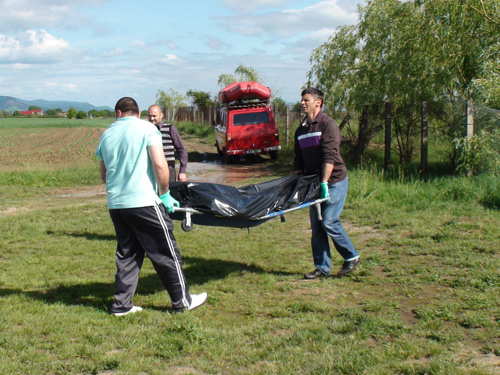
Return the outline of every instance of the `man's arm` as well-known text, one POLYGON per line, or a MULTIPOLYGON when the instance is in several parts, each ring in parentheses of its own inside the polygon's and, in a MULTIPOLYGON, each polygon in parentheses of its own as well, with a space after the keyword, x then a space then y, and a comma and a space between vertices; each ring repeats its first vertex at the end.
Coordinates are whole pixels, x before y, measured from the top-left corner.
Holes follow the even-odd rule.
POLYGON ((186 181, 186 175, 188 160, 188 155, 187 151, 184 146, 181 138, 177 128, 172 124, 170 133, 171 137, 175 150, 178 155, 180 165, 179 170, 179 181, 184 182, 186 181))
POLYGON ((179 160, 180 164, 179 170, 179 174, 178 178, 180 182, 185 182, 187 179, 186 170, 187 172, 188 155, 187 151, 184 146, 181 138, 177 128, 172 124, 170 133, 174 146, 175 150, 178 155, 179 160))
POLYGON ((106 182, 106 168, 105 164, 103 160, 101 160, 99 164, 100 168, 100 175, 101 179, 105 184, 106 182))
POLYGON ((148 147, 149 156, 152 162, 156 180, 158 184, 158 191, 159 197, 169 191, 169 170, 168 165, 165 158, 162 145, 153 145, 148 147))
POLYGON ((333 164, 327 163, 323 163, 322 168, 321 178, 321 182, 328 182, 332 173, 334 166, 333 164))

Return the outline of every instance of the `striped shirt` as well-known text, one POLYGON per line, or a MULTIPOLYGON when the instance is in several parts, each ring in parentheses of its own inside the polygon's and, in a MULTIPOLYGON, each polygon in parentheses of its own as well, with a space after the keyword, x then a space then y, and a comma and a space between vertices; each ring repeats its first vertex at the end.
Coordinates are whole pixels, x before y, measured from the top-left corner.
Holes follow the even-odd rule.
POLYGON ((178 155, 180 165, 179 169, 179 173, 186 173, 188 160, 188 154, 184 146, 177 129, 174 125, 161 122, 158 126, 159 131, 162 135, 162 140, 165 157, 170 168, 175 167, 175 157, 177 153, 177 157, 178 155))

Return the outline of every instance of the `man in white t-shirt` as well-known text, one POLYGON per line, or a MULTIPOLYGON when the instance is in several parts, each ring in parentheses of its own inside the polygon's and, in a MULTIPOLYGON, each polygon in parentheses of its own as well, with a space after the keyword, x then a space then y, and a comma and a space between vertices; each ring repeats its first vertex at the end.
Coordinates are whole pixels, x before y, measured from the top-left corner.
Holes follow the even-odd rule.
POLYGON ((191 310, 205 303, 208 294, 191 295, 182 270, 182 258, 173 234, 173 225, 167 213, 172 213, 178 202, 170 196, 168 165, 163 153, 161 134, 153 124, 139 119, 139 109, 135 99, 125 96, 117 102, 115 108, 116 121, 103 133, 96 151, 100 164, 101 177, 106 186, 108 197, 108 209, 115 228, 117 238, 115 288, 114 301, 111 307, 111 314, 119 316, 143 310, 132 303, 145 254, 147 254, 170 297, 174 311, 191 310))

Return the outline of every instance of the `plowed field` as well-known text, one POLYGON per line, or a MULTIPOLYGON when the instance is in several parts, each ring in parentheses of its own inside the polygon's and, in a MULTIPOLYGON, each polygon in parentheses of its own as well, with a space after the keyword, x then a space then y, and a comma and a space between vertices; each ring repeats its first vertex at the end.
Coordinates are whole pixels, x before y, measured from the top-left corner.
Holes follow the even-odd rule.
POLYGON ((0 146, 0 170, 6 171, 13 170, 27 170, 59 168, 63 166, 68 167, 87 163, 91 160, 96 160, 94 153, 100 137, 104 129, 84 127, 74 128, 50 128, 8 129, 1 129, 0 146))
MULTIPOLYGON (((105 128, 89 127, 43 127, 39 128, 12 128, 0 129, 0 171, 22 171, 66 169, 79 166, 97 164, 95 153, 100 137, 105 128)), ((194 181, 233 184, 251 177, 272 177, 272 172, 266 168, 265 159, 260 158, 250 161, 243 161, 237 164, 225 165, 216 153, 216 149, 211 140, 199 138, 189 134, 182 134, 182 139, 189 156, 188 171, 188 179, 194 181)))

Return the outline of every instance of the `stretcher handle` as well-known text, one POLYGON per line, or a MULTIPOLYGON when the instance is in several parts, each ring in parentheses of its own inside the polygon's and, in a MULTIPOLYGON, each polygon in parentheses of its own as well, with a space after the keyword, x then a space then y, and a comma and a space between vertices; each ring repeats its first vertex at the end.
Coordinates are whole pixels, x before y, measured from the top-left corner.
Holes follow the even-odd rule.
POLYGON ((319 220, 322 220, 321 209, 321 203, 322 203, 328 200, 328 198, 320 198, 322 199, 318 199, 300 204, 299 206, 291 208, 284 210, 277 211, 257 218, 256 220, 263 220, 272 218, 278 216, 282 216, 286 213, 300 209, 306 208, 312 205, 315 205, 318 213, 318 216, 319 220))

